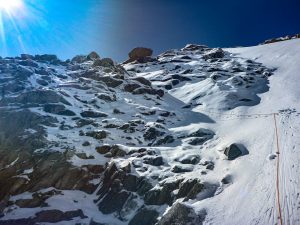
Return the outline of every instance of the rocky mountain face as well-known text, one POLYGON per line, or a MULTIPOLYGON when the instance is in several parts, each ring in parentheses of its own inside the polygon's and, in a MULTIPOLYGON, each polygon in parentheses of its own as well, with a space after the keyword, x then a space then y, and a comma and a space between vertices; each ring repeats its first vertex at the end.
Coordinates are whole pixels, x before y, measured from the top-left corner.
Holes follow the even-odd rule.
POLYGON ((282 37, 269 39, 263 42, 262 44, 269 44, 273 43, 278 42, 289 40, 296 39, 300 38, 300 34, 296 34, 294 35, 289 35, 282 37))
POLYGON ((101 225, 124 224, 135 225, 202 224, 207 214, 205 208, 196 211, 189 203, 208 199, 220 194, 233 182, 230 176, 215 172, 215 166, 219 160, 235 160, 248 154, 247 146, 237 143, 232 143, 218 153, 209 151, 219 140, 218 132, 205 126, 216 122, 210 117, 210 113, 226 112, 239 106, 253 106, 260 102, 258 94, 268 91, 268 78, 274 70, 252 60, 245 59, 221 49, 213 49, 200 45, 188 45, 182 49, 167 51, 154 58, 151 49, 138 48, 129 53, 130 59, 121 65, 108 58, 101 58, 94 52, 86 56, 76 56, 72 60, 62 61, 53 55, 24 55, 14 58, 0 58, 0 67, 0 224, 80 224, 101 225))

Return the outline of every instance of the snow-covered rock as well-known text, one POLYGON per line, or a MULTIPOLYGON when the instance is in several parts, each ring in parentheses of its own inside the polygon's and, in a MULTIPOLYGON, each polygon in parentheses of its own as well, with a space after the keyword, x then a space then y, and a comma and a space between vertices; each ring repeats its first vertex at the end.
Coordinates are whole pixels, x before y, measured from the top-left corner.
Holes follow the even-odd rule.
POLYGON ((0 224, 103 224, 107 225, 168 224, 278 224, 275 181, 276 177, 276 163, 279 158, 281 202, 281 207, 284 224, 298 224, 300 220, 299 213, 299 155, 296 147, 300 144, 296 134, 300 132, 299 119, 299 73, 300 42, 296 39, 277 43, 246 48, 214 49, 201 45, 190 44, 181 49, 168 51, 150 60, 151 52, 145 52, 147 60, 132 60, 120 65, 93 52, 87 56, 76 56, 72 60, 62 61, 52 55, 25 56, 0 59, 0 224), (281 153, 276 155, 273 112, 277 115, 281 153))

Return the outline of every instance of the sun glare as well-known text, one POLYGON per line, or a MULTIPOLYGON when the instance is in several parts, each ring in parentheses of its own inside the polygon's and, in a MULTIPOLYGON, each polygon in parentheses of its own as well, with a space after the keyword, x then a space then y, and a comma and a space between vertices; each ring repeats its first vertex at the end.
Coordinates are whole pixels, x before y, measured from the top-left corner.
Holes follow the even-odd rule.
POLYGON ((21 1, 23 0, 0 0, 0 10, 12 11, 17 8, 20 8, 21 7, 23 2, 21 1))
POLYGON ((25 2, 25 0, 0 0, 0 41, 1 49, 4 53, 4 55, 7 50, 6 48, 7 44, 7 35, 10 33, 5 33, 9 30, 14 30, 15 35, 19 35, 14 39, 19 41, 20 43, 20 48, 22 48, 22 40, 20 37, 19 33, 19 28, 26 25, 24 17, 28 12, 27 13, 27 8, 25 2))

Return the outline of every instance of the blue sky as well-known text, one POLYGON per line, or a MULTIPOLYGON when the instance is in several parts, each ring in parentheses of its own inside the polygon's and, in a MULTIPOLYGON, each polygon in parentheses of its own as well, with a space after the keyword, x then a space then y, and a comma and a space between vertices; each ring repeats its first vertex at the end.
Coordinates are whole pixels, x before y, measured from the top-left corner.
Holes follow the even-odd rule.
POLYGON ((150 0, 24 0, 24 9, 11 9, 11 18, 2 10, 1 14, 2 22, 0 56, 14 56, 25 52, 33 54, 53 53, 63 59, 70 58, 77 54, 86 54, 94 49, 103 57, 111 57, 119 61, 125 60, 129 51, 133 48, 139 46, 151 47, 157 53, 172 48, 179 48, 188 43, 206 44, 213 47, 225 47, 254 45, 266 39, 291 34, 300 33, 300 0, 254 0, 250 1, 238 0, 150 0))

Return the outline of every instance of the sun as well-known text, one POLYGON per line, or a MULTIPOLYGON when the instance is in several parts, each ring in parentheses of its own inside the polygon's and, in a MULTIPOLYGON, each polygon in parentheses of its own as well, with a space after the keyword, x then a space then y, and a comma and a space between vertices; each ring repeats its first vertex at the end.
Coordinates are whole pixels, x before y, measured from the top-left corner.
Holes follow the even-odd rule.
POLYGON ((0 10, 4 10, 8 12, 13 11, 15 9, 22 7, 23 1, 21 0, 0 0, 0 10))

